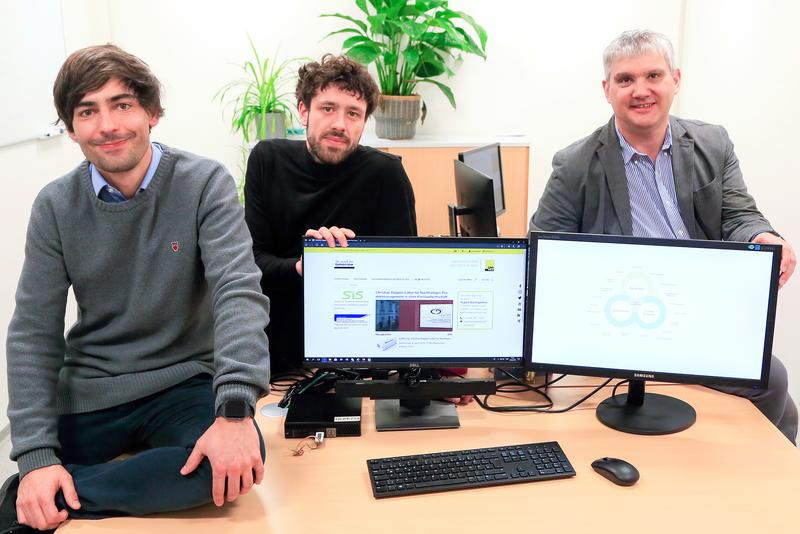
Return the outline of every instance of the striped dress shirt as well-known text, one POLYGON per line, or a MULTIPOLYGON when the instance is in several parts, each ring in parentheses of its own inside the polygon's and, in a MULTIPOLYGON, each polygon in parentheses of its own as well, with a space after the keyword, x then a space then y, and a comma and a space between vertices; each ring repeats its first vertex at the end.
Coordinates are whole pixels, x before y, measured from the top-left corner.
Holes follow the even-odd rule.
POLYGON ((639 152, 627 142, 621 132, 616 128, 621 148, 627 181, 632 219, 633 236, 641 237, 669 238, 678 239, 689 239, 689 235, 681 217, 678 206, 672 167, 672 145, 671 126, 668 125, 664 141, 654 163, 648 155, 639 152))

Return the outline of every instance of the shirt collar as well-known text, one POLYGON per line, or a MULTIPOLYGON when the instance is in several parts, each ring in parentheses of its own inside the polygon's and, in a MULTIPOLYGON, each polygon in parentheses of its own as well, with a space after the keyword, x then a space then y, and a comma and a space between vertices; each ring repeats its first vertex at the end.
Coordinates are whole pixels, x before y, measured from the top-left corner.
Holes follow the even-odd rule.
MULTIPOLYGON (((647 157, 646 154, 639 152, 631 145, 627 141, 617 126, 615 120, 615 129, 618 136, 622 152, 623 160, 625 164, 629 163, 635 154, 643 157, 647 157)), ((672 145, 671 125, 669 122, 665 137, 661 148, 661 152, 671 149, 672 145)))
MULTIPOLYGON (((152 151, 151 161, 140 186, 139 191, 145 190, 151 181, 158 167, 163 151, 160 145, 156 143, 151 143, 152 151)), ((105 187, 115 190, 106 180, 93 164, 89 163, 89 169, 93 187, 95 194, 99 196, 101 190, 105 187)))

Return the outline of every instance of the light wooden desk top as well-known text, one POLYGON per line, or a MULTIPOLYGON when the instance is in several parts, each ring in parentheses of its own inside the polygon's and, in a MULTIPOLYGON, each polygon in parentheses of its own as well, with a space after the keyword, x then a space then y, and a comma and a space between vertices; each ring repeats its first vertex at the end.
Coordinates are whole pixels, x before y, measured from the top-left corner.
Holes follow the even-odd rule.
MULTIPOLYGON (((747 401, 697 386, 662 385, 650 388, 684 399, 697 409, 697 422, 689 430, 666 436, 635 436, 611 430, 596 420, 594 407, 611 393, 603 390, 576 410, 561 414, 497 414, 484 411, 475 403, 459 408, 461 429, 377 433, 374 428, 373 402, 364 399, 362 437, 327 439, 323 447, 295 458, 288 449, 300 441, 283 439, 283 419, 257 416, 267 444, 266 480, 253 492, 220 509, 209 506, 186 512, 143 518, 117 518, 98 521, 69 521, 58 533, 123 533, 160 532, 172 534, 299 533, 479 533, 513 531, 557 533, 564 532, 717 532, 721 533, 796 532, 800 523, 797 506, 800 489, 800 453, 747 401), (365 459, 379 457, 545 441, 558 440, 578 474, 570 479, 375 500, 372 495, 365 459), (641 480, 632 487, 618 487, 592 471, 590 462, 606 455, 628 460, 641 471, 641 480)), ((565 406, 589 391, 582 388, 551 389, 556 405, 565 406)), ((260 404, 277 401, 273 395, 260 404)))

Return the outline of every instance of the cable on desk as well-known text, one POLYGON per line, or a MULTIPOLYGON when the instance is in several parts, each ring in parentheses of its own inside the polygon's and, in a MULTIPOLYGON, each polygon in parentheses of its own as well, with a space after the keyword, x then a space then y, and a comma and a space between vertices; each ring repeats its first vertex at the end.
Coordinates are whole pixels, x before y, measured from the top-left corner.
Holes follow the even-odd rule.
MULTIPOLYGON (((509 406, 491 406, 488 399, 494 395, 484 395, 482 400, 479 396, 475 396, 475 401, 484 409, 488 411, 499 412, 513 412, 542 411, 553 406, 553 400, 539 387, 533 386, 521 380, 504 369, 499 369, 503 374, 507 375, 510 381, 498 384, 496 389, 498 393, 517 393, 531 391, 539 394, 545 399, 546 403, 539 405, 509 406)), ((562 375, 544 385, 545 387, 562 379, 566 375, 562 375)))
POLYGON ((612 397, 615 397, 616 395, 617 388, 621 385, 631 382, 630 381, 630 380, 625 379, 627 380, 622 380, 616 384, 615 384, 613 389, 612 392, 612 397))
POLYGON ((289 449, 293 454, 295 456, 300 456, 304 454, 304 448, 307 447, 312 450, 316 450, 324 444, 325 433, 320 431, 312 435, 307 436, 301 440, 295 448, 289 449))
POLYGON ((274 392, 285 392, 298 382, 313 376, 311 372, 307 370, 301 369, 302 370, 292 371, 272 375, 270 379, 270 389, 274 392))
POLYGON ((341 379, 358 379, 360 374, 356 371, 345 369, 327 370, 317 369, 314 373, 309 376, 297 380, 286 388, 283 398, 278 402, 278 406, 282 408, 288 407, 295 396, 303 394, 324 393, 332 389, 337 381, 341 379))
MULTIPOLYGON (((497 392, 514 392, 533 391, 543 396, 547 404, 537 405, 505 406, 490 406, 489 401, 490 395, 485 395, 482 400, 478 397, 475 398, 476 402, 484 409, 495 412, 527 412, 550 413, 564 413, 583 403, 611 382, 611 378, 597 386, 594 390, 571 405, 565 408, 553 409, 554 404, 552 400, 541 388, 548 387, 562 379, 567 375, 563 374, 541 386, 536 387, 528 384, 509 373, 502 368, 501 371, 510 377, 513 381, 497 385, 497 392), (501 389, 509 386, 515 387, 513 389, 501 389)), ((615 385, 614 391, 623 381, 615 385)))

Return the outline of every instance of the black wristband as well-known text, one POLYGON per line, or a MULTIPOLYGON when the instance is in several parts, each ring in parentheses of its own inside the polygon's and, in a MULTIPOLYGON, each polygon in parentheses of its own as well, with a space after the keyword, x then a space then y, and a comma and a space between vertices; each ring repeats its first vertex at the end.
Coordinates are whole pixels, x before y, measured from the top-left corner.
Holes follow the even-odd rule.
POLYGON ((229 400, 220 405, 217 411, 217 415, 229 420, 242 420, 253 415, 252 410, 246 402, 242 400, 229 400))

